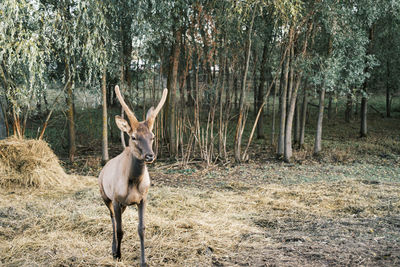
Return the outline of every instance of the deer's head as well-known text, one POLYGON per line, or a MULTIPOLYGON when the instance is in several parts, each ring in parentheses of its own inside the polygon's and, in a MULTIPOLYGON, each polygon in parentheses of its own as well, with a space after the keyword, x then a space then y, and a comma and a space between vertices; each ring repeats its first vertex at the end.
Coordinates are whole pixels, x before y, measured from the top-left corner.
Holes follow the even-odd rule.
POLYGON ((166 101, 168 90, 164 89, 162 97, 159 103, 155 109, 152 106, 147 113, 145 121, 139 122, 132 111, 129 108, 125 102, 120 92, 118 84, 115 88, 115 92, 117 97, 129 120, 129 123, 124 119, 117 115, 115 118, 118 128, 122 131, 126 132, 130 136, 129 144, 129 148, 132 154, 137 158, 146 162, 147 163, 151 163, 155 160, 155 156, 152 147, 154 136, 152 132, 153 126, 157 115, 166 101))

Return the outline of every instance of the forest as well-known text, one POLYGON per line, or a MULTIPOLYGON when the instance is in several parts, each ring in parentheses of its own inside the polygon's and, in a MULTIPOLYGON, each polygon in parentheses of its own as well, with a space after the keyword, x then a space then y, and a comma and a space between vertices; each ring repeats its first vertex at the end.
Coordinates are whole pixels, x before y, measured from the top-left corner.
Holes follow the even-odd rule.
MULTIPOLYGON (((117 128, 116 119, 129 117, 115 91, 118 85, 124 99, 139 121, 145 121, 162 98, 164 88, 168 89, 166 100, 154 123, 154 153, 157 161, 148 166, 151 178, 146 236, 146 249, 150 266, 291 266, 306 265, 397 266, 400 262, 400 0, 219 0, 202 1, 188 0, 122 0, 0 0, 0 241, 0 263, 6 266, 114 266, 110 252, 112 231, 107 210, 100 197, 96 178, 106 163, 129 147, 132 137, 117 128)), ((123 255, 118 267, 139 263, 139 240, 136 232, 137 214, 128 210, 124 221, 123 255)))

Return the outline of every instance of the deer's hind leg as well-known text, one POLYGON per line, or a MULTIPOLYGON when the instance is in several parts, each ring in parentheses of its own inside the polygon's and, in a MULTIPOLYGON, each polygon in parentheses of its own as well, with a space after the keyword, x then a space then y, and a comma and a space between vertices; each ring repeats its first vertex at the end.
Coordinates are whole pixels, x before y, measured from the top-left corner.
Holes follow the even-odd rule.
POLYGON ((103 197, 103 199, 106 205, 110 212, 110 214, 112 225, 113 232, 112 247, 112 254, 114 258, 118 258, 117 255, 117 243, 116 228, 115 215, 114 211, 114 207, 111 200, 107 198, 107 199, 103 197))

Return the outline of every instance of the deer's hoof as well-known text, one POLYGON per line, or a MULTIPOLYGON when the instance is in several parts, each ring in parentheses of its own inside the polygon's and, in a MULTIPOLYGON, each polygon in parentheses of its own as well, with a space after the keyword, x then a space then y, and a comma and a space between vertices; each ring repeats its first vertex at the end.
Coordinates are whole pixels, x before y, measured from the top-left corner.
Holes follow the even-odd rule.
POLYGON ((121 258, 121 253, 113 253, 113 257, 115 261, 116 259, 118 262, 121 258))

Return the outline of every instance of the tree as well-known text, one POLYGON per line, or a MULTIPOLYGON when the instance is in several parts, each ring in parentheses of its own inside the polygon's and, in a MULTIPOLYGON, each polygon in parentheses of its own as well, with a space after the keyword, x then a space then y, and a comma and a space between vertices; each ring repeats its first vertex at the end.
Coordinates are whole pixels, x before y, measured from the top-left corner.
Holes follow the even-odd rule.
POLYGON ((23 138, 26 120, 31 110, 31 102, 36 93, 46 87, 46 72, 47 68, 46 64, 49 58, 50 45, 51 41, 46 34, 53 19, 48 19, 39 1, 20 0, 16 1, 5 0, 0 3, 0 22, 0 48, 0 77, 3 89, 2 94, 6 97, 7 103, 12 120, 14 133, 17 137, 23 138), (24 119, 19 118, 24 115, 24 119))
POLYGON ((54 18, 51 25, 53 31, 51 35, 53 46, 53 51, 58 54, 53 55, 59 65, 63 66, 64 72, 63 80, 67 94, 67 104, 69 143, 69 157, 70 161, 74 161, 76 151, 76 147, 74 97, 74 91, 76 84, 82 82, 81 77, 84 77, 86 84, 90 84, 90 81, 97 80, 98 74, 103 70, 106 63, 106 54, 105 45, 109 40, 103 6, 100 0, 92 0, 83 2, 79 1, 66 0, 64 1, 46 1, 46 7, 47 13, 54 18))
POLYGON ((250 23, 247 32, 247 37, 245 51, 245 65, 243 73, 243 78, 242 80, 241 91, 239 109, 239 113, 237 125, 236 127, 235 142, 234 148, 235 152, 235 161, 240 163, 243 159, 241 153, 241 146, 242 136, 245 125, 245 104, 244 104, 246 97, 247 74, 249 66, 251 47, 252 42, 253 26, 255 16, 257 7, 253 7, 251 12, 252 12, 250 23))

